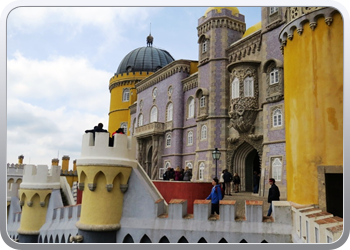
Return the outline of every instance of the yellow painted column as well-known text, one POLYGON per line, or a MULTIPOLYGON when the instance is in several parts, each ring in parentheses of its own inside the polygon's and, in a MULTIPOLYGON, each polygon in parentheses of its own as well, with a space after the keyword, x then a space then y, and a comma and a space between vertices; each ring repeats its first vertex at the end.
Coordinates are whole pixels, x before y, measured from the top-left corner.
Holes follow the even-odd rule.
MULTIPOLYGON (((321 165, 343 165, 343 22, 341 14, 337 13, 332 16, 331 24, 327 23, 324 17, 318 18, 315 25, 308 25, 314 20, 310 17, 310 22, 305 22, 302 26, 302 32, 299 36, 295 28, 291 39, 285 40, 284 55, 285 118, 286 128, 287 199, 300 204, 318 204, 318 188, 317 167, 321 165)), ((287 25, 286 32, 290 31, 291 25, 287 25)), ((298 19, 292 22, 298 23, 298 19)))

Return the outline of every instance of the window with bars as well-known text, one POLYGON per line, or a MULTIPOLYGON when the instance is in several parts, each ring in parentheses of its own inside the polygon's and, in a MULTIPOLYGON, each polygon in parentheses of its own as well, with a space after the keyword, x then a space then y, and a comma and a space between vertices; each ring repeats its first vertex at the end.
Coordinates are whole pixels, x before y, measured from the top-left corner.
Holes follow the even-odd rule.
POLYGON ((277 108, 279 109, 274 110, 273 113, 273 127, 278 127, 282 126, 282 113, 281 109, 277 108))
POLYGON ((232 83, 231 85, 232 91, 232 99, 240 97, 239 96, 239 82, 238 78, 235 78, 232 83))
POLYGON ((247 97, 254 97, 254 87, 253 78, 251 77, 247 77, 244 81, 244 96, 247 97))

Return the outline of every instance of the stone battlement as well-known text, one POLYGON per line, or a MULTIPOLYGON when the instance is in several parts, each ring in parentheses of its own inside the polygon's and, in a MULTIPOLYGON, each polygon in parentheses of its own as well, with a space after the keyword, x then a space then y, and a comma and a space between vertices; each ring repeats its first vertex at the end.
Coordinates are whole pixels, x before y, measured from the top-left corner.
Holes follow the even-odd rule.
POLYGON ((11 163, 13 164, 7 163, 7 175, 23 175, 24 164, 20 164, 16 163, 17 164, 11 163))
POLYGON ((23 180, 21 184, 21 189, 59 189, 60 187, 60 166, 53 166, 49 169, 47 165, 25 165, 24 167, 23 180))
POLYGON ((135 160, 136 154, 136 139, 130 136, 127 136, 123 134, 114 134, 113 148, 109 146, 109 133, 101 132, 97 132, 94 139, 92 133, 87 133, 83 135, 81 154, 81 157, 77 161, 77 165, 91 165, 91 164, 128 166, 137 167, 137 161, 135 160))

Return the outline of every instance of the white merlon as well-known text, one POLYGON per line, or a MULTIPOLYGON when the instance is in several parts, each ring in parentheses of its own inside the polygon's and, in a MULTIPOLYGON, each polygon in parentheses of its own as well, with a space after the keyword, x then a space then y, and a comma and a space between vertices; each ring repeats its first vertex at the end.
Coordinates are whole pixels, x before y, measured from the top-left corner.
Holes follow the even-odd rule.
POLYGON ((47 165, 25 165, 24 167, 24 171, 23 180, 21 184, 21 189, 59 189, 60 187, 60 166, 54 166, 54 165, 49 169, 47 165))
POLYGON ((76 165, 92 165, 96 164, 101 165, 107 165, 130 166, 135 168, 137 167, 136 154, 136 141, 135 137, 129 136, 122 134, 115 134, 113 138, 113 147, 109 147, 109 133, 101 132, 95 134, 95 141, 92 133, 87 133, 83 135, 82 144, 81 157, 77 161, 76 165))

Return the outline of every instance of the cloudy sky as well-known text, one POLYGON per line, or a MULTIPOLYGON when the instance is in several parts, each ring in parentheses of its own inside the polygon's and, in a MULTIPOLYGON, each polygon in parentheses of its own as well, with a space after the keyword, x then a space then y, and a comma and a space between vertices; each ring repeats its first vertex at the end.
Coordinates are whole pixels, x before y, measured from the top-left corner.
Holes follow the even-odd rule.
MULTIPOLYGON (((197 28, 198 20, 205 12, 208 7, 20 7, 11 11, 7 20, 7 163, 17 163, 19 155, 24 155, 24 163, 51 165, 52 158, 60 158, 60 164, 63 155, 70 156, 70 169, 74 159, 79 159, 82 136, 85 130, 93 128, 98 122, 104 123, 107 129, 110 95, 108 87, 110 78, 114 75, 120 62, 127 53, 136 48, 146 46, 146 37, 151 30, 154 39, 153 46, 167 50, 176 59, 198 59, 197 28)), ((261 7, 238 7, 241 14, 245 15, 247 28, 259 22, 261 17, 261 7)))

